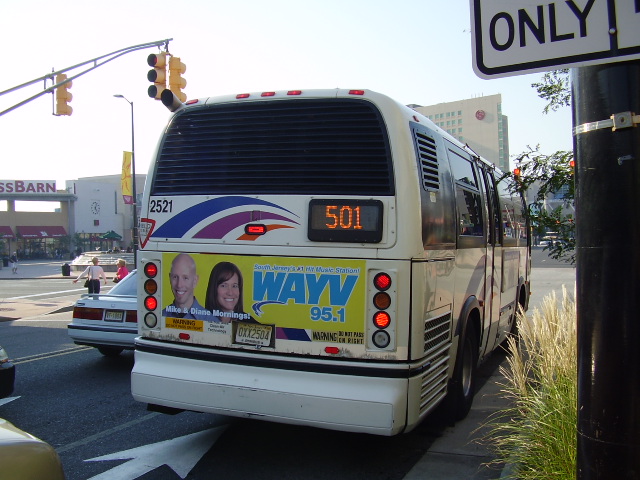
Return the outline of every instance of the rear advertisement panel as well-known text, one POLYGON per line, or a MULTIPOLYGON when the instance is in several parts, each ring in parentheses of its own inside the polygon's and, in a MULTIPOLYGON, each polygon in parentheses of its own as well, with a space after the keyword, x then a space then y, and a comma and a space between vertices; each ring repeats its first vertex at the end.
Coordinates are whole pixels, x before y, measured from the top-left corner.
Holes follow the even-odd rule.
POLYGON ((250 256, 233 256, 208 254, 164 253, 161 283, 162 315, 162 329, 161 338, 215 346, 246 348, 267 348, 294 353, 321 354, 326 344, 336 344, 346 356, 364 352, 364 319, 366 315, 366 264, 365 260, 250 256))

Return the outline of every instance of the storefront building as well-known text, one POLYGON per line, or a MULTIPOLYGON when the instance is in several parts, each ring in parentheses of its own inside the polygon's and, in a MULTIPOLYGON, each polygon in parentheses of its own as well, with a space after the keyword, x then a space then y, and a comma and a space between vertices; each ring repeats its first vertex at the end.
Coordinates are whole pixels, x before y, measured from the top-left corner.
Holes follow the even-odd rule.
MULTIPOLYGON (((53 258, 72 259, 80 252, 132 250, 133 205, 125 204, 122 194, 120 175, 82 178, 65 182, 65 188, 59 190, 53 180, 0 180, 0 256, 4 257, 16 252, 21 259, 53 258), (37 202, 47 205, 47 211, 25 211, 16 208, 16 202, 37 202)), ((142 195, 145 176, 139 175, 135 180, 139 199, 142 195)))
POLYGON ((77 198, 71 193, 65 190, 57 190, 55 181, 43 180, 0 180, 0 199, 5 206, 0 212, 0 255, 5 256, 17 251, 19 258, 53 258, 69 251, 69 233, 74 227, 74 215, 73 204, 77 198), (17 211, 15 202, 37 202, 55 202, 60 206, 53 212, 17 211))

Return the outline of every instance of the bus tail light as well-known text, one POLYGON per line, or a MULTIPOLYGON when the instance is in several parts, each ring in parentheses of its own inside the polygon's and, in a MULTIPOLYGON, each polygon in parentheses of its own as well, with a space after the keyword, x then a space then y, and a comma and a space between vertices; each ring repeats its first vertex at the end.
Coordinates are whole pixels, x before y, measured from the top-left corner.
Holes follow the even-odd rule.
POLYGON ((380 329, 384 329, 388 327, 390 325, 391 321, 390 315, 387 312, 379 311, 375 313, 373 318, 373 322, 376 327, 380 329))
POLYGON ((147 296, 144 300, 144 305, 147 310, 152 311, 156 309, 158 305, 158 302, 156 298, 152 296, 147 296))
POLYGON ((384 292, 377 292, 374 297, 373 302, 376 308, 380 310, 385 310, 390 307, 391 302, 391 298, 388 293, 384 292))
POLYGON ((158 323, 157 321, 157 317, 154 313, 148 312, 144 317, 144 323, 146 327, 150 328, 154 328, 156 327, 158 323))
POLYGON ((144 265, 144 273, 146 277, 151 278, 155 278, 158 272, 158 268, 156 264, 150 262, 144 265))
POLYGON ((380 291, 384 291, 388 290, 391 286, 392 281, 390 275, 384 272, 379 272, 374 278, 374 285, 376 289, 380 291))
POLYGON ((377 347, 381 349, 387 348, 389 345, 391 340, 390 336, 385 330, 379 330, 374 333, 372 338, 373 344, 377 347))
POLYGON ((370 315, 371 321, 368 334, 369 340, 368 344, 371 349, 383 349, 389 351, 395 350, 395 317, 396 313, 395 308, 397 293, 393 287, 396 273, 392 271, 370 271, 369 296, 371 300, 370 309, 370 315))
POLYGON ((153 295, 157 292, 158 288, 157 283, 154 279, 149 279, 144 282, 144 291, 149 295, 153 295))
POLYGON ((249 224, 245 226, 245 234, 250 235, 263 235, 268 232, 267 231, 267 226, 263 224, 249 224))
POLYGON ((144 279, 143 288, 146 295, 143 300, 143 306, 146 311, 143 316, 141 325, 147 328, 158 328, 158 318, 155 312, 159 306, 159 300, 155 297, 159 290, 158 282, 156 278, 159 273, 159 267, 157 263, 151 262, 146 262, 143 267, 143 272, 146 279, 144 279))

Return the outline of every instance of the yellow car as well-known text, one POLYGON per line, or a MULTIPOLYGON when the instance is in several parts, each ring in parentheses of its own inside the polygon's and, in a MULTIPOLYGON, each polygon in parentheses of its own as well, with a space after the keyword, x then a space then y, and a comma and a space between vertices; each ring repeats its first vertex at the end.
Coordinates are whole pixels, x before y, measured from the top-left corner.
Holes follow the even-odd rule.
MULTIPOLYGON (((0 418, 0 480, 64 480, 65 476, 61 462, 55 450, 47 443, 21 430, 8 421, 0 418)), ((15 367, 2 347, 0 345, 0 398, 10 396, 14 389, 15 373, 15 367)))
POLYGON ((0 419, 0 480, 65 480, 63 468, 56 451, 47 443, 19 429, 5 419, 0 419))

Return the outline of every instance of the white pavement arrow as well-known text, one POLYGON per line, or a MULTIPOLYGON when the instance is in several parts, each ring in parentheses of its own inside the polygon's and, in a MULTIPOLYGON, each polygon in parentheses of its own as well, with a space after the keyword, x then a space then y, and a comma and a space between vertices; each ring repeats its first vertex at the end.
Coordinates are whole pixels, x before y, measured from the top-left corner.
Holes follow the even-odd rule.
POLYGON ((133 480, 165 464, 183 479, 187 476, 191 470, 211 447, 228 426, 224 425, 188 435, 115 453, 89 459, 84 461, 131 460, 87 480, 133 480))
POLYGON ((1 406, 17 399, 21 397, 19 396, 15 397, 7 397, 3 399, 0 399, 0 406, 1 406))

